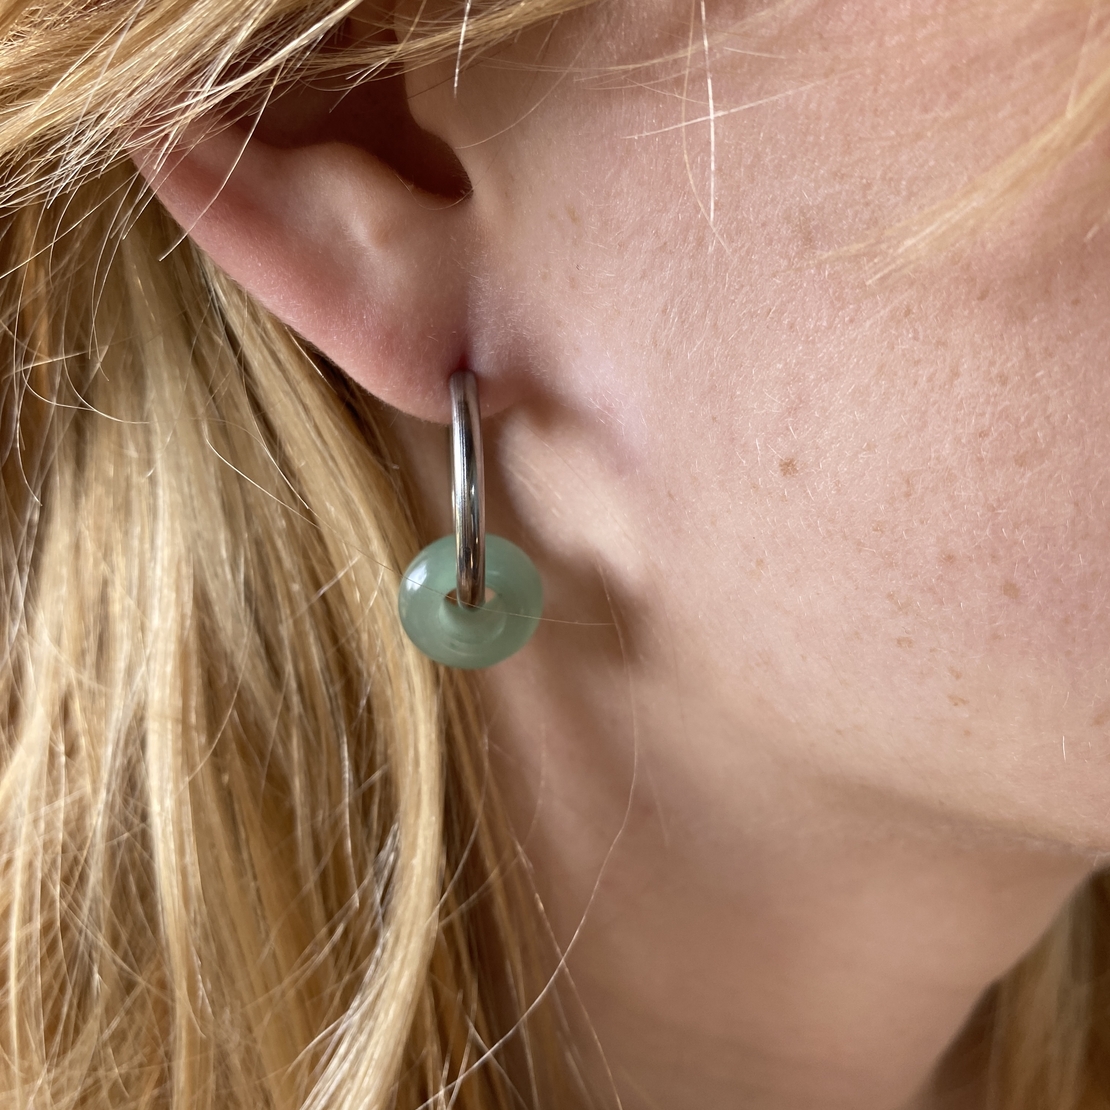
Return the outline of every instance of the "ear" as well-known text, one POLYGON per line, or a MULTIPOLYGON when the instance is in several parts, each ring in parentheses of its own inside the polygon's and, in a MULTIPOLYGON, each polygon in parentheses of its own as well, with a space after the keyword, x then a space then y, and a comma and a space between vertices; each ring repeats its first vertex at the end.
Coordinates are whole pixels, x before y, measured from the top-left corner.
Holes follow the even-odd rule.
MULTIPOLYGON (((449 417, 447 377, 468 359, 469 263, 477 247, 465 173, 446 145, 417 126, 407 108, 401 77, 372 82, 342 97, 302 87, 280 96, 250 125, 227 125, 169 153, 147 149, 132 151, 134 160, 166 208, 213 261, 270 310, 369 391, 405 413, 442 423, 449 417)), ((498 382, 483 376, 483 409, 500 408, 498 382)))

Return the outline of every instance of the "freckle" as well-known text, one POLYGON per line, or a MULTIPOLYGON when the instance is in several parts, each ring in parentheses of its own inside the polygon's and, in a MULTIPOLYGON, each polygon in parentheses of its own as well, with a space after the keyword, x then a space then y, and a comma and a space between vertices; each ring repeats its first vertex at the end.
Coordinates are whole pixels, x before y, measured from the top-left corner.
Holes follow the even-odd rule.
POLYGON ((903 311, 903 317, 907 318, 911 316, 913 311, 912 306, 906 305, 903 311))
POLYGON ((964 728, 963 733, 964 737, 970 737, 972 734, 971 730, 964 728))
POLYGON ((989 297, 991 290, 989 286, 985 286, 980 289, 976 296, 976 301, 983 301, 989 297))
POLYGON ((948 667, 948 672, 953 679, 959 681, 963 676, 962 671, 952 667, 948 667))
POLYGON ((1026 469, 1029 465, 1029 454, 1026 452, 1021 452, 1014 456, 1013 461, 1016 466, 1021 469, 1026 469))
POLYGON ((947 565, 952 565, 956 560, 956 555, 950 552, 946 552, 941 555, 941 561, 947 565))
POLYGON ((787 477, 792 477, 797 475, 799 471, 798 462, 793 458, 780 460, 779 467, 782 476, 787 477))
POLYGON ((581 222, 580 217, 574 206, 568 204, 566 207, 566 212, 567 216, 572 223, 579 226, 581 222))
POLYGON ((953 707, 962 707, 969 704, 969 699, 955 694, 949 694, 948 699, 953 707))
POLYGON ((912 499, 914 492, 914 487, 912 478, 907 474, 904 478, 904 488, 903 495, 904 499, 912 499))
POLYGON ((1094 727, 1101 727, 1110 722, 1110 707, 1104 707, 1092 718, 1090 724, 1094 727))
POLYGON ((905 613, 912 609, 912 603, 907 599, 899 599, 894 592, 890 592, 885 595, 887 599, 899 613, 905 613))
POLYGON ((914 643, 913 638, 906 636, 897 638, 896 643, 899 648, 906 649, 912 648, 914 643))
POLYGON ((1011 581, 1006 581, 1002 587, 1003 594, 1008 598, 1015 600, 1020 597, 1020 593, 1019 589, 1015 583, 1011 581))
POLYGON ((977 431, 977 438, 982 439, 986 439, 989 435, 989 429, 984 428, 977 431))

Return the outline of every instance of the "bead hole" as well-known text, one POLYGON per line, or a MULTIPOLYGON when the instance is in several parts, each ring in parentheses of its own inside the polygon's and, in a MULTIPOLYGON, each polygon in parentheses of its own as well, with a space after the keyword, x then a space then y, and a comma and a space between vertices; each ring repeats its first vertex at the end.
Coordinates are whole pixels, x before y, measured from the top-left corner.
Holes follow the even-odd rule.
MULTIPOLYGON (((483 604, 487 604, 492 600, 496 598, 497 594, 487 586, 485 590, 484 600, 483 604)), ((453 604, 459 605, 457 594, 457 590, 451 590, 446 596, 448 601, 453 604)))

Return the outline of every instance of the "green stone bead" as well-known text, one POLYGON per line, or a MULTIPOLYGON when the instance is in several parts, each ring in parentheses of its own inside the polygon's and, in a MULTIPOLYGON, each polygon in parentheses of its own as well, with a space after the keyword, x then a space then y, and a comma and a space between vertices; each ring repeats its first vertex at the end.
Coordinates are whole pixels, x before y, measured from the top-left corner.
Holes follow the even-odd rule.
POLYGON ((485 551, 487 600, 474 610, 461 606, 449 597, 456 588, 456 549, 454 536, 445 536, 422 549, 406 570, 399 587, 398 608, 402 624, 411 641, 432 660, 461 669, 478 669, 494 665, 518 651, 529 640, 538 625, 543 603, 541 580, 533 562, 520 548, 499 536, 487 534, 485 551))

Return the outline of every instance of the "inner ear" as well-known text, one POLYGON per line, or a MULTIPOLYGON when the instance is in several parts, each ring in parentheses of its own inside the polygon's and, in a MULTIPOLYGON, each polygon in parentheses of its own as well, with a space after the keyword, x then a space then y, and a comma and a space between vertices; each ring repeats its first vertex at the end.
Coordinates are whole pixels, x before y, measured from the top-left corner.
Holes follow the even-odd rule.
POLYGON ((297 81, 276 90, 253 120, 252 134, 268 145, 286 149, 331 142, 345 143, 363 149, 393 169, 401 179, 423 191, 455 202, 469 195, 472 187, 464 168, 448 144, 416 123, 410 111, 403 71, 398 67, 343 88, 340 77, 313 82, 297 81))

